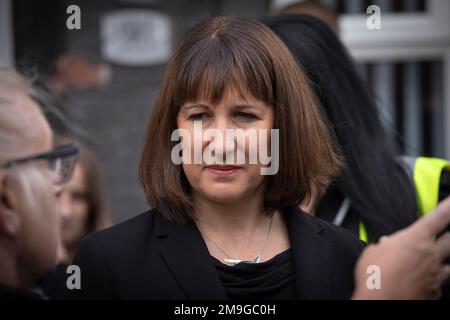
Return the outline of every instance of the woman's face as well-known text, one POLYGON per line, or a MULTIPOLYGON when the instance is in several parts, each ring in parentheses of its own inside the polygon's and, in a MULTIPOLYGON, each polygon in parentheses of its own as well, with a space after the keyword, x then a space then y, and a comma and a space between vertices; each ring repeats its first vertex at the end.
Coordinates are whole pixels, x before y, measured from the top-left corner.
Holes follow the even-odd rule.
POLYGON ((85 171, 79 162, 74 169, 72 178, 63 186, 63 190, 58 199, 58 207, 61 218, 61 236, 63 243, 66 247, 76 246, 79 241, 83 238, 87 231, 87 221, 89 209, 89 205, 87 197, 87 189, 85 171))
POLYGON ((249 149, 256 146, 245 139, 245 144, 238 144, 236 138, 226 139, 227 129, 240 129, 246 134, 252 131, 258 133, 266 134, 267 143, 270 143, 270 131, 273 127, 274 121, 273 108, 250 95, 242 95, 230 87, 224 94, 222 100, 216 104, 212 104, 205 101, 195 101, 186 103, 181 107, 177 117, 177 128, 189 131, 191 138, 191 155, 196 154, 195 144, 200 145, 202 153, 206 152, 220 158, 225 159, 225 155, 233 151, 237 153, 239 148, 245 156, 245 163, 238 162, 236 157, 233 165, 225 164, 216 165, 220 162, 216 160, 213 165, 203 159, 200 164, 189 164, 183 163, 183 169, 192 189, 193 197, 200 197, 217 203, 231 203, 246 199, 258 192, 262 193, 264 189, 264 177, 261 173, 262 163, 249 164, 249 149), (194 123, 197 127, 201 121, 203 133, 209 129, 215 129, 223 134, 223 145, 211 143, 215 138, 194 134, 194 123), (209 152, 207 148, 211 148, 213 153, 209 152))

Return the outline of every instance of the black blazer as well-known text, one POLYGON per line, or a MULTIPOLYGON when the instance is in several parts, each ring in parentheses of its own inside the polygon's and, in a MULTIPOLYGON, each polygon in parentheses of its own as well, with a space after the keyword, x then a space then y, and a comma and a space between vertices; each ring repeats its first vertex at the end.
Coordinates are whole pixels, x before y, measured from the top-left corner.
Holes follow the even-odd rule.
MULTIPOLYGON (((67 290, 64 297, 70 299, 226 299, 225 291, 217 274, 214 263, 198 230, 193 222, 183 225, 167 222, 155 208, 138 216, 111 228, 88 236, 82 241, 73 262, 81 268, 81 290, 67 290)), ((305 214, 295 207, 290 207, 283 210, 286 218, 296 272, 295 279, 298 297, 302 299, 348 299, 352 294, 354 287, 353 273, 355 264, 364 244, 348 232, 319 219, 305 214)))

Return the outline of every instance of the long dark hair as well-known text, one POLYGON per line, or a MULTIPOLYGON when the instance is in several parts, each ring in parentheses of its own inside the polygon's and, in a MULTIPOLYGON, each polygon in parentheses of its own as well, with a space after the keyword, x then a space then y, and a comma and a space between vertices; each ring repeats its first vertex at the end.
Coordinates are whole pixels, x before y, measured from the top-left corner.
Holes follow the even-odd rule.
POLYGON ((315 93, 331 123, 346 163, 336 183, 337 188, 350 199, 353 208, 364 222, 368 232, 370 240, 375 241, 381 236, 406 227, 417 218, 417 207, 414 187, 405 173, 397 163, 395 157, 399 155, 400 151, 393 138, 388 135, 379 118, 374 97, 357 70, 348 52, 335 34, 325 23, 314 17, 300 14, 292 14, 268 18, 264 21, 286 44, 308 77, 315 93))

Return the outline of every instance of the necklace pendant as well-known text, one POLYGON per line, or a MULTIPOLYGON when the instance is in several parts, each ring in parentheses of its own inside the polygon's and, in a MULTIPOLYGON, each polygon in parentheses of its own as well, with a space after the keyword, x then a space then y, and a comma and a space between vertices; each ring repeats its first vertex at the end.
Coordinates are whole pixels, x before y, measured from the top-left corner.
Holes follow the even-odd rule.
POLYGON ((240 263, 249 263, 247 264, 259 263, 260 259, 260 257, 258 256, 254 259, 256 260, 242 260, 238 259, 224 258, 223 260, 225 264, 232 266, 234 266, 240 263))
POLYGON ((243 262, 243 260, 235 259, 228 258, 224 258, 223 260, 225 264, 232 266, 234 266, 242 262, 243 262))
POLYGON ((257 255, 254 260, 242 260, 238 259, 224 258, 223 260, 225 264, 232 266, 234 266, 240 263, 247 263, 251 264, 260 263, 261 258, 260 255, 257 255))

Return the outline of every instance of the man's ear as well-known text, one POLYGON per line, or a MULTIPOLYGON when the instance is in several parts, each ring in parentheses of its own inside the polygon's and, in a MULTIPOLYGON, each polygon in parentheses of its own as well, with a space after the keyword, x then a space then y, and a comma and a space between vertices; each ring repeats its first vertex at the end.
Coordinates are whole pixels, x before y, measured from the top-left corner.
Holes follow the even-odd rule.
POLYGON ((17 211, 17 202, 15 194, 12 190, 9 190, 11 186, 8 186, 7 179, 8 176, 6 171, 0 171, 0 235, 8 238, 15 237, 18 232, 20 224, 20 220, 19 215, 17 211))

